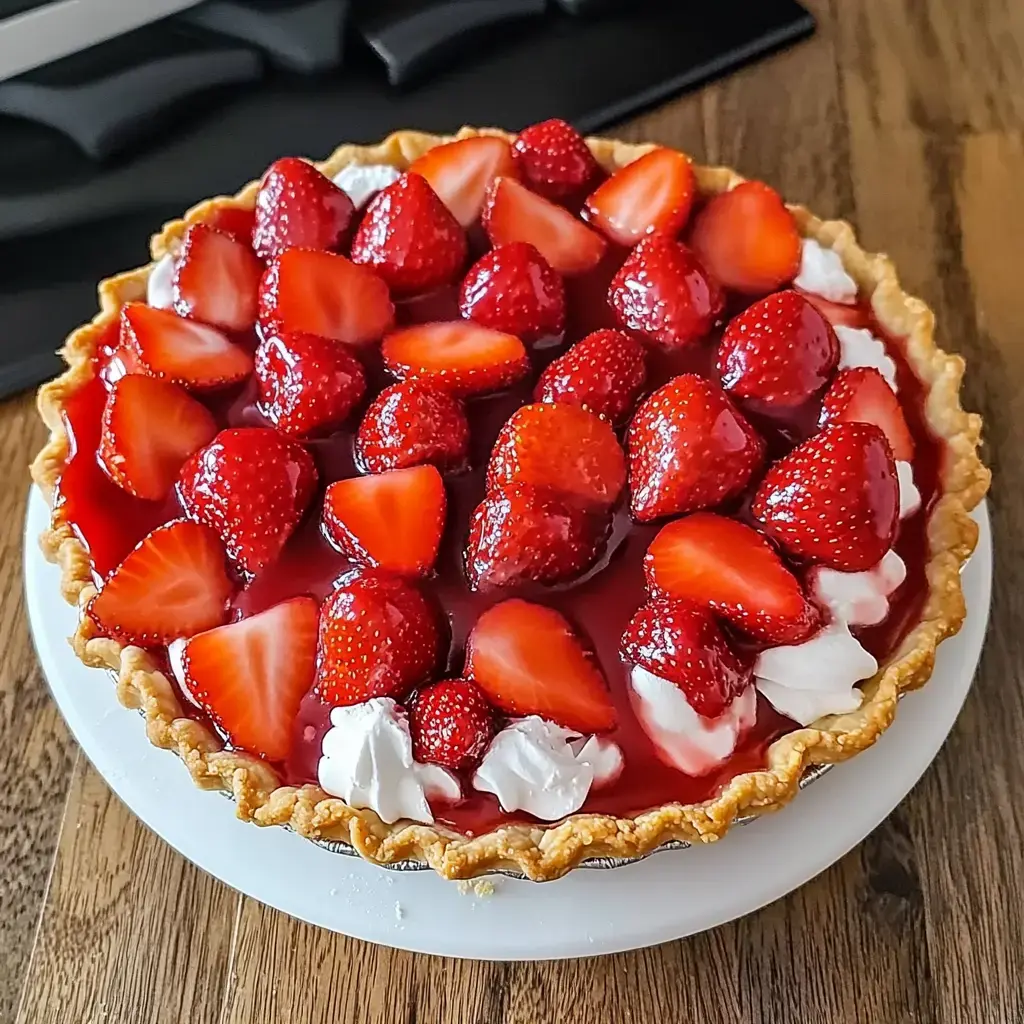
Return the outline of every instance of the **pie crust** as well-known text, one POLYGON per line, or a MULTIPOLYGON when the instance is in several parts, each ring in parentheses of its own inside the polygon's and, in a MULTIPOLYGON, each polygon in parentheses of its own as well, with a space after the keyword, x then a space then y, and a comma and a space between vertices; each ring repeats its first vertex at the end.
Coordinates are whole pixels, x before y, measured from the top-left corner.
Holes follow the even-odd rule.
MULTIPOLYGON (((928 524, 929 555, 926 572, 929 588, 922 619, 874 677, 863 685, 864 703, 855 713, 827 717, 779 738, 768 750, 768 768, 735 776, 715 798, 695 805, 666 804, 632 818, 580 813, 550 826, 508 825, 472 839, 438 827, 407 823, 385 824, 373 811, 353 808, 315 786, 283 787, 273 769, 255 757, 225 748, 218 734, 184 715, 173 686, 144 650, 103 637, 84 614, 70 643, 83 664, 116 672, 119 701, 143 712, 148 737, 155 746, 177 751, 198 786, 226 791, 235 797, 238 817, 262 825, 286 825, 307 838, 348 841, 364 858, 382 865, 417 858, 449 879, 465 879, 499 869, 517 871, 534 880, 555 879, 590 857, 641 857, 668 841, 711 842, 723 835, 735 819, 779 809, 796 795, 801 774, 807 766, 841 761, 870 746, 893 720, 900 695, 923 685, 931 675, 937 644, 957 632, 966 614, 959 572, 976 545, 978 530, 968 513, 983 499, 991 474, 978 458, 982 419, 961 409, 959 396, 964 360, 939 349, 934 340, 934 314, 924 302, 903 292, 889 258, 862 250, 847 222, 819 220, 800 205, 790 207, 803 234, 837 251, 885 331, 904 342, 906 360, 925 386, 925 417, 932 431, 947 444, 938 497, 928 524)), ((101 333, 127 301, 144 299, 152 263, 99 283, 99 311, 91 322, 71 332, 61 351, 69 369, 38 389, 38 407, 51 435, 32 465, 32 476, 50 502, 69 447, 61 415, 64 402, 93 376, 92 361, 101 333)), ((425 151, 441 143, 478 134, 508 135, 497 130, 464 128, 453 138, 401 130, 374 147, 343 145, 317 167, 330 176, 349 164, 389 164, 402 170, 425 151)), ((88 554, 58 509, 40 540, 45 556, 60 565, 63 598, 83 608, 95 592, 88 554)), ((177 251, 186 228, 220 207, 252 208, 259 182, 251 182, 233 197, 216 197, 199 204, 151 238, 152 259, 177 251)), ((587 142, 601 166, 613 172, 655 147, 591 137, 587 142)), ((694 166, 703 194, 726 192, 744 179, 729 168, 694 166)))

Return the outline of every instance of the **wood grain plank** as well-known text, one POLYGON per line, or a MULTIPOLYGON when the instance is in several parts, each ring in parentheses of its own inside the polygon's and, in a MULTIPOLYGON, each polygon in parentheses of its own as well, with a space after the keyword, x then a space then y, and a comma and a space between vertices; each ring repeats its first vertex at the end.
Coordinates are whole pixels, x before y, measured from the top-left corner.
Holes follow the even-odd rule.
POLYGON ((0 1021, 12 1020, 38 922, 59 831, 75 747, 57 711, 51 702, 32 648, 23 604, 22 535, 25 504, 29 486, 26 467, 46 435, 29 396, 0 406, 0 478, 7 482, 0 489, 0 780, 0 864, 0 1021))
POLYGON ((83 757, 75 769, 52 882, 28 972, 17 1021, 27 1024, 49 1021, 215 1024, 219 1016, 239 896, 191 865, 147 830, 115 796, 83 757))

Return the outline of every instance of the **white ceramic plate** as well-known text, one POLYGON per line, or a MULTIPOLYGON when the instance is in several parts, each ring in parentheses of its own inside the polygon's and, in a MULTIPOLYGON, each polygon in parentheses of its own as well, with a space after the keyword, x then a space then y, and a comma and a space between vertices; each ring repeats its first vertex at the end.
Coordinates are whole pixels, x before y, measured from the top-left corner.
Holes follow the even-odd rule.
POLYGON ((45 524, 45 503, 33 492, 28 511, 25 565, 27 604, 36 647, 56 701, 83 750, 117 795, 154 831, 192 862, 236 889, 302 920, 362 939, 409 950, 461 957, 503 960, 563 958, 624 951, 690 935, 743 916, 783 896, 827 868, 871 832, 904 797, 932 761, 953 724, 971 684, 984 637, 990 600, 992 552, 987 511, 979 509, 980 543, 962 577, 970 613, 961 634, 942 645, 929 685, 903 700, 895 723, 874 747, 817 780, 783 811, 734 830, 713 846, 664 852, 615 870, 579 870, 546 885, 497 877, 493 895, 479 898, 428 872, 391 872, 319 847, 282 828, 261 829, 238 820, 229 799, 196 788, 174 754, 150 746, 138 715, 119 706, 108 674, 81 666, 64 640, 75 627, 76 612, 58 596, 58 569, 44 561, 34 540, 45 524))

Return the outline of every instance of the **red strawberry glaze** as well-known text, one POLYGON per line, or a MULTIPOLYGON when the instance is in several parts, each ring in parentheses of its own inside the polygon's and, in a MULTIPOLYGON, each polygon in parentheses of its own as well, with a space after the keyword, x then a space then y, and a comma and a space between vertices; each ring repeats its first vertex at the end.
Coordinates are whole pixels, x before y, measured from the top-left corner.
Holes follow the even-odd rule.
MULTIPOLYGON (((587 275, 566 279, 567 327, 563 344, 534 351, 534 373, 511 390, 467 402, 471 433, 470 471, 447 477, 448 518, 434 579, 426 583, 450 621, 452 638, 447 675, 460 675, 465 638, 483 609, 514 594, 558 607, 591 641, 610 686, 620 723, 611 736, 624 752, 625 770, 611 786, 590 794, 582 811, 632 815, 669 801, 694 802, 712 797, 735 773, 765 767, 767 746, 795 726, 759 698, 757 723, 732 757, 716 773, 697 779, 662 764, 630 707, 627 670, 618 655, 619 636, 644 597, 643 555, 661 524, 638 526, 630 521, 623 502, 617 510, 605 557, 578 582, 552 588, 529 586, 482 594, 467 589, 461 557, 470 518, 484 491, 484 468, 500 426, 519 405, 529 402, 536 378, 545 364, 592 330, 616 326, 606 298, 608 284, 627 253, 612 246, 600 264, 587 275)), ((100 417, 106 390, 99 377, 70 401, 64 416, 73 449, 58 486, 59 516, 72 525, 91 551, 97 575, 105 575, 153 527, 181 513, 173 494, 163 503, 147 503, 126 495, 108 480, 96 460, 100 417)), ((887 336, 871 319, 872 332, 883 339, 897 364, 901 403, 915 443, 914 476, 923 497, 923 509, 902 523, 895 548, 908 566, 907 580, 891 598, 889 618, 881 625, 857 631, 866 647, 880 660, 893 651, 919 617, 925 600, 926 520, 937 491, 943 447, 928 431, 923 417, 923 388, 907 366, 898 340, 887 336)), ((322 539, 317 525, 322 494, 284 549, 280 559, 238 593, 233 606, 238 617, 248 616, 288 597, 307 593, 322 600, 349 563, 322 539)), ((321 739, 329 725, 329 709, 313 696, 305 697, 295 729, 295 743, 289 759, 279 767, 287 784, 315 782, 321 739)), ((770 458, 776 458, 816 430, 820 401, 778 415, 747 402, 743 407, 766 437, 770 458)), ((467 799, 457 806, 437 806, 438 820, 468 834, 478 834, 510 820, 530 820, 529 814, 504 814, 493 796, 476 793, 466 784, 467 799)), ((675 352, 649 349, 649 390, 682 372, 698 372, 713 379, 717 332, 703 342, 675 352)), ((318 467, 321 486, 355 474, 351 443, 362 406, 342 431, 308 443, 318 467)), ((399 325, 458 317, 457 287, 397 304, 399 325)), ((203 398, 222 425, 259 424, 251 383, 243 389, 203 398)), ((389 381, 374 348, 367 358, 368 400, 389 381)), ((116 334, 110 334, 97 359, 98 374, 116 349, 116 334)), ((745 519, 750 493, 724 511, 745 519)), ((473 227, 469 234, 476 257, 481 233, 473 227)), ((734 297, 727 315, 734 315, 747 304, 734 297)), ((186 713, 202 719, 204 715, 187 703, 186 713)))

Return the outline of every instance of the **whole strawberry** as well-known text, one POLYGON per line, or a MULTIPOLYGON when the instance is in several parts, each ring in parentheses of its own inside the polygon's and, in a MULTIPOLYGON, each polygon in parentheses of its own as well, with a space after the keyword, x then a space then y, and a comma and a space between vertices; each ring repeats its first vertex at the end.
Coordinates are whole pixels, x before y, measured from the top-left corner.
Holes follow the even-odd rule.
POLYGON ((626 260, 611 282, 608 298, 621 327, 641 333, 652 342, 670 349, 692 344, 707 335, 718 321, 724 307, 724 296, 719 286, 710 278, 697 258, 687 247, 666 236, 657 235, 643 238, 626 260))
POLYGON ((551 119, 523 129, 512 144, 513 159, 521 177, 535 191, 551 199, 558 199, 573 195, 584 189, 600 175, 601 170, 582 136, 564 120, 551 119))
POLYGON ((351 249, 352 262, 373 267, 397 296, 407 296, 430 291, 450 283, 457 277, 466 260, 467 242, 464 230, 424 178, 415 173, 406 173, 372 200, 356 232, 351 249))
POLYGON ((534 390, 534 400, 538 402, 556 402, 580 406, 616 425, 627 419, 646 381, 646 359, 643 344, 619 331, 604 329, 594 332, 577 342, 543 371, 534 390))
POLYGON ((525 242, 513 242, 497 246, 478 260, 467 273, 460 290, 460 310, 463 317, 489 328, 515 335, 527 343, 563 334, 565 325, 565 294, 562 280, 533 245, 525 242))
POLYGON ((230 556, 243 571, 254 575, 275 559, 307 508, 317 485, 317 472, 311 456, 301 445, 268 428, 247 427, 223 430, 185 463, 179 476, 178 490, 183 506, 190 517, 208 525, 216 531, 230 556))
POLYGON ((764 441, 717 386, 695 374, 677 376, 649 396, 639 407, 627 433, 631 511, 634 519, 643 522, 719 505, 741 493, 764 460, 764 441))
POLYGON ((414 760, 421 763, 435 763, 456 771, 470 769, 480 760, 494 733, 493 713, 483 693, 475 683, 460 678, 442 681, 424 689, 419 693, 410 713, 414 760))
POLYGON ((321 608, 318 645, 316 691, 323 701, 332 705, 349 705, 384 696, 399 698, 415 686, 424 682, 436 668, 441 655, 442 636, 437 611, 424 594, 412 584, 390 574, 374 570, 358 570, 343 576, 321 608))
POLYGON ((878 563, 892 545, 898 524, 899 506, 898 478, 891 449, 882 430, 869 423, 843 422, 828 426, 770 467, 757 490, 751 510, 765 532, 793 556, 847 572, 865 571, 878 563))

